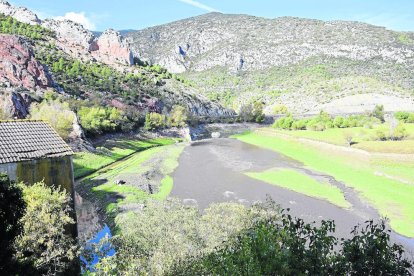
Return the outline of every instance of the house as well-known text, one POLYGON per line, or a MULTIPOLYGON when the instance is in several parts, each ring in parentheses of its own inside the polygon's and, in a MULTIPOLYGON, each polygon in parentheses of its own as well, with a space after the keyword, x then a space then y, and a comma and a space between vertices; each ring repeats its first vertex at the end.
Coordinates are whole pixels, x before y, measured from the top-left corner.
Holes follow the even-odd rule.
MULTIPOLYGON (((74 210, 74 179, 72 157, 73 151, 48 123, 42 121, 24 120, 17 120, 15 121, 0 121, 0 173, 7 173, 9 179, 30 184, 35 183, 43 180, 46 185, 52 185, 63 188, 72 196, 72 206, 74 210)), ((71 229, 71 232, 76 236, 76 230, 71 229)), ((73 216, 76 222, 76 216, 73 210, 73 216)))

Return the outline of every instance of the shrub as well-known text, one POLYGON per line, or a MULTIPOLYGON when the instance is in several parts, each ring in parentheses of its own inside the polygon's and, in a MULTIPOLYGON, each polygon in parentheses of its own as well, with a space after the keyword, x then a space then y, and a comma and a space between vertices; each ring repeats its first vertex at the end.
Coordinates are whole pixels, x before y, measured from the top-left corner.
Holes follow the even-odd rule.
POLYGON ((286 129, 287 130, 291 129, 294 122, 292 115, 288 115, 290 116, 279 118, 278 121, 277 119, 273 125, 274 128, 286 129))
POLYGON ((121 111, 114 107, 110 108, 102 107, 81 107, 78 112, 80 123, 87 134, 94 136, 106 132, 113 132, 123 129, 120 127, 124 126, 124 131, 131 130, 135 126, 130 124, 129 125, 130 121, 121 111))
POLYGON ((31 272, 30 274, 48 274, 56 275, 72 269, 71 262, 75 260, 77 255, 77 250, 76 241, 64 230, 74 226, 75 222, 71 216, 70 198, 68 194, 55 188, 47 187, 44 183, 40 182, 30 186, 22 185, 23 193, 23 198, 27 205, 26 212, 21 220, 23 227, 23 232, 16 240, 17 257, 20 263, 29 264, 36 270, 36 273, 31 272))
POLYGON ((344 124, 345 118, 342 116, 339 116, 335 117, 335 118, 333 122, 334 127, 338 128, 342 128, 345 127, 344 124))
POLYGON ((166 126, 166 119, 165 115, 159 114, 160 113, 150 112, 152 113, 148 113, 145 118, 145 123, 144 128, 147 130, 155 130, 163 128, 166 126))
POLYGON ((174 105, 169 115, 168 121, 168 125, 172 127, 185 127, 187 124, 188 116, 188 112, 185 107, 178 105, 174 105))
POLYGON ((337 252, 334 248, 338 245, 338 241, 333 235, 335 225, 333 221, 322 221, 320 227, 306 223, 301 219, 294 219, 288 215, 284 215, 280 221, 268 220, 259 222, 249 229, 245 230, 215 251, 200 258, 192 258, 177 265, 170 275, 409 275, 412 264, 402 256, 404 251, 402 246, 390 243, 390 237, 384 223, 375 224, 371 221, 367 222, 364 228, 357 227, 352 231, 353 237, 342 241, 337 252))
POLYGON ((384 115, 384 106, 382 105, 376 105, 374 109, 371 114, 371 116, 376 118, 380 120, 381 122, 385 122, 384 115))

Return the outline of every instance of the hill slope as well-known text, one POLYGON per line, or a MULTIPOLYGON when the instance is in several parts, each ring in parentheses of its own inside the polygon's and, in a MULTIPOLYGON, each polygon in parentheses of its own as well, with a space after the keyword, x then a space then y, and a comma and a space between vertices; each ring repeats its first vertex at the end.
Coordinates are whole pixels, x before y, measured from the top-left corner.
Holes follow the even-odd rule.
POLYGON ((252 98, 264 100, 270 112, 273 104, 280 103, 287 105, 291 110, 299 112, 315 112, 322 108, 329 110, 340 107, 342 112, 356 112, 369 108, 378 103, 384 103, 387 110, 393 110, 397 107, 410 110, 414 109, 414 77, 411 73, 414 68, 414 33, 402 33, 359 22, 335 21, 327 22, 316 20, 287 17, 267 19, 244 15, 228 15, 217 13, 208 14, 126 34, 132 39, 131 49, 141 60, 159 64, 173 72, 180 73, 200 87, 207 96, 231 107, 236 108, 252 98))

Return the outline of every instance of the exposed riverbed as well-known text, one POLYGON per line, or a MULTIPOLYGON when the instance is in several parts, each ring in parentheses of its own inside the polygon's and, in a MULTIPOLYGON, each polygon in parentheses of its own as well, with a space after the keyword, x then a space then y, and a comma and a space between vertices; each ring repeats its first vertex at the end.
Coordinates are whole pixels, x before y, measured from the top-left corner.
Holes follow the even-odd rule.
MULTIPOLYGON (((349 237, 351 231, 356 224, 361 224, 370 219, 378 220, 379 216, 376 210, 371 207, 365 202, 351 189, 329 176, 317 173, 303 167, 300 163, 274 152, 254 146, 232 139, 226 138, 222 139, 211 139, 194 142, 184 150, 179 160, 179 165, 173 175, 174 179, 174 186, 170 196, 180 198, 189 204, 197 204, 201 208, 207 207, 210 203, 232 201, 249 205, 257 201, 264 201, 268 195, 285 209, 289 208, 291 214, 308 222, 331 219, 335 220, 337 226, 336 231, 338 237, 349 237), (244 173, 248 171, 262 171, 276 167, 297 170, 319 181, 326 181, 342 190, 346 198, 352 205, 351 209, 343 209, 326 201, 313 198, 248 177, 244 173)), ((392 232, 393 240, 403 244, 409 252, 414 252, 414 240, 402 237, 392 232)))

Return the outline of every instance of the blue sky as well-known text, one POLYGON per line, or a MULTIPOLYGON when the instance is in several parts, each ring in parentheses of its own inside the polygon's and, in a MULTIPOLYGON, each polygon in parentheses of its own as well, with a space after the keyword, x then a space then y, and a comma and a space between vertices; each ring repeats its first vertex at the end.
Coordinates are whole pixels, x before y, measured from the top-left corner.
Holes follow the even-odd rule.
POLYGON ((140 29, 206 13, 210 11, 216 11, 235 14, 247 14, 269 18, 284 16, 293 16, 326 20, 354 20, 387 27, 391 29, 403 31, 414 31, 414 0, 304 0, 196 0, 65 0, 10 0, 11 3, 20 6, 24 6, 36 12, 41 17, 65 17, 84 24, 89 29, 102 31, 108 28, 113 28, 118 30, 127 29, 140 29))

